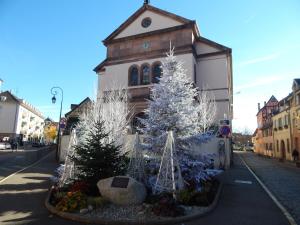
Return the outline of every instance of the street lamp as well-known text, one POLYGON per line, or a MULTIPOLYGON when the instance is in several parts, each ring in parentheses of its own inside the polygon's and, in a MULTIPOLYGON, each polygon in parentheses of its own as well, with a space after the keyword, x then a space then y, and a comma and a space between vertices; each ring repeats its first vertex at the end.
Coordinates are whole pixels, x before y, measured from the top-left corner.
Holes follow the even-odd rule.
POLYGON ((53 95, 52 100, 51 98, 53 104, 57 103, 56 102, 56 95, 58 94, 58 90, 62 91, 61 92, 61 99, 60 112, 58 126, 58 128, 57 142, 55 158, 58 162, 59 160, 59 154, 60 148, 59 150, 60 140, 60 124, 62 111, 63 97, 63 89, 59 87, 52 87, 51 90, 51 94, 53 95))
POLYGON ((0 94, 2 91, 1 87, 4 81, 0 78, 0 94))

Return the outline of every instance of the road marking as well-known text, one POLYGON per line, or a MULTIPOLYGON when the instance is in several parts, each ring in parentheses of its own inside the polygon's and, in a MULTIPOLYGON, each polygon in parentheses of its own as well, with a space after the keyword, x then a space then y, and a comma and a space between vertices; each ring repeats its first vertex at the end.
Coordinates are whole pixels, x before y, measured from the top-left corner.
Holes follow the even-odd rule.
POLYGON ((252 181, 242 180, 236 180, 233 182, 237 183, 246 184, 252 184, 252 181))
POLYGON ((239 157, 246 167, 255 178, 261 186, 266 192, 269 196, 282 212, 285 216, 291 225, 297 225, 297 224, 292 216, 287 210, 279 201, 265 185, 258 177, 255 173, 248 165, 242 157, 241 157, 238 153, 239 157))
POLYGON ((46 158, 53 152, 51 150, 51 152, 47 154, 47 155, 40 159, 36 162, 28 166, 23 168, 24 169, 21 169, 10 175, 0 180, 0 184, 11 177, 25 170, 34 166, 39 163, 46 158))

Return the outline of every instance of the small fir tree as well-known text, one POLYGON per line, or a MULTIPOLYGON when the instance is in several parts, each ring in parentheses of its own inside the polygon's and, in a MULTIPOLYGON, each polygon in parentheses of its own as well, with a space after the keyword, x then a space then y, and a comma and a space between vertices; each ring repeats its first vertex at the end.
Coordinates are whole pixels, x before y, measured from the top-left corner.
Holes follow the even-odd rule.
POLYGON ((109 133, 104 132, 104 122, 99 119, 91 125, 91 126, 86 138, 85 142, 75 146, 75 156, 71 159, 73 160, 78 171, 76 175, 76 180, 86 181, 92 189, 96 189, 96 184, 99 180, 118 175, 123 175, 126 170, 124 163, 124 157, 120 153, 120 146, 116 146, 114 143, 109 141, 109 133))

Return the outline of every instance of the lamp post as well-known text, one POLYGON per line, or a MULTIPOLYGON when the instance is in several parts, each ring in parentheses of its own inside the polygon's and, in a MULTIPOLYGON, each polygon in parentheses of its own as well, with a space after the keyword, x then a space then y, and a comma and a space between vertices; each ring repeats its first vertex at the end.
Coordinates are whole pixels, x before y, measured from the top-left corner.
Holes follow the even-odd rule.
POLYGON ((53 95, 52 99, 52 103, 55 104, 56 102, 56 95, 58 94, 58 90, 62 91, 61 92, 61 97, 60 112, 58 126, 58 128, 57 142, 55 158, 58 162, 59 160, 59 152, 60 148, 59 150, 60 140, 60 124, 62 111, 63 97, 63 89, 59 87, 52 87, 51 90, 51 94, 53 95))

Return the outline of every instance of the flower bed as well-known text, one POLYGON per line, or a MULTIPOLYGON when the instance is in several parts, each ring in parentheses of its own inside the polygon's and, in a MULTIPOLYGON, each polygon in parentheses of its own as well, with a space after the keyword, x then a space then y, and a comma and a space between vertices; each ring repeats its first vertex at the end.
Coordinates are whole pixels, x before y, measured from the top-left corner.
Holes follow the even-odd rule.
POLYGON ((73 191, 64 190, 60 191, 56 188, 52 187, 47 198, 45 203, 47 208, 53 213, 66 219, 74 220, 85 223, 108 224, 164 224, 169 223, 171 224, 188 220, 202 216, 214 209, 217 203, 220 193, 222 185, 215 179, 203 192, 187 191, 182 191, 177 194, 177 201, 174 200, 172 195, 168 194, 153 195, 149 195, 144 203, 140 205, 124 206, 118 206, 110 203, 100 196, 88 196, 81 191, 75 188, 79 184, 72 185, 73 191))

